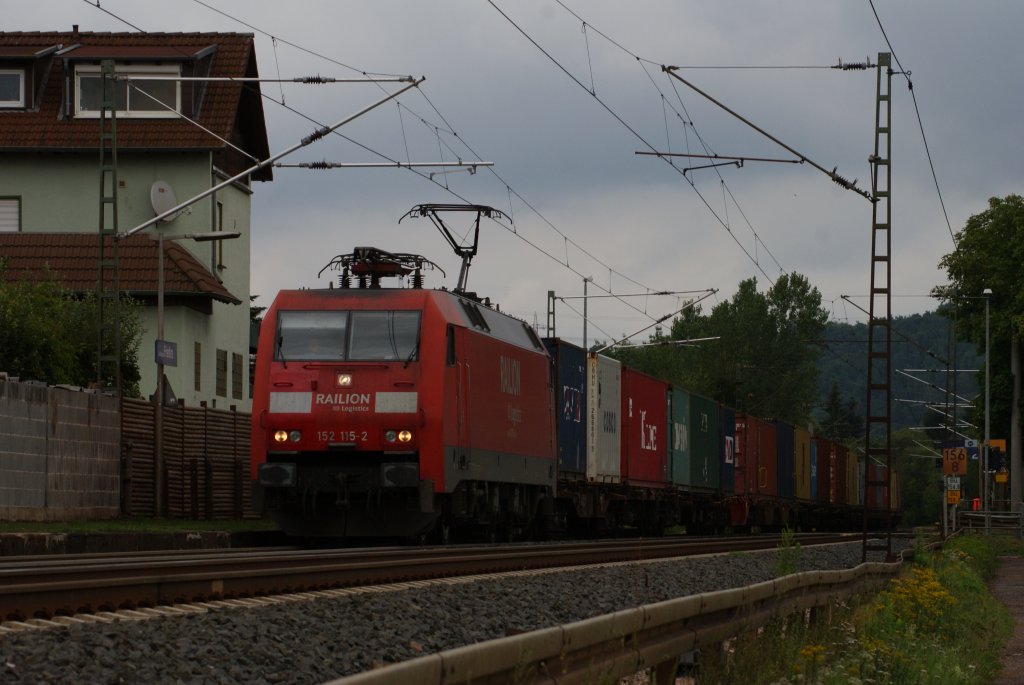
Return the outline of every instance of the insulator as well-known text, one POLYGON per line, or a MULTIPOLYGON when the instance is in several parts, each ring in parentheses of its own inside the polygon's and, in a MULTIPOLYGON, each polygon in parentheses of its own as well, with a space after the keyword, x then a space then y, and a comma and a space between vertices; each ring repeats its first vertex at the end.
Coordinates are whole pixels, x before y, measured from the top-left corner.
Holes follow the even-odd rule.
POLYGON ((331 77, 323 77, 319 75, 314 76, 309 76, 301 78, 301 82, 307 84, 317 84, 334 83, 336 79, 331 77))
POLYGON ((418 267, 414 272, 412 276, 412 287, 415 289, 421 289, 423 285, 423 276, 420 269, 418 267))
POLYGON ((866 62, 848 63, 843 63, 841 59, 840 59, 837 65, 832 66, 833 69, 848 70, 866 70, 874 67, 873 66, 868 59, 866 62))
POLYGON ((359 288, 363 289, 367 288, 369 284, 368 278, 365 274, 358 277, 359 284, 359 288))
POLYGON ((325 126, 316 130, 312 133, 301 140, 303 146, 307 145, 320 139, 330 133, 330 127, 325 126))

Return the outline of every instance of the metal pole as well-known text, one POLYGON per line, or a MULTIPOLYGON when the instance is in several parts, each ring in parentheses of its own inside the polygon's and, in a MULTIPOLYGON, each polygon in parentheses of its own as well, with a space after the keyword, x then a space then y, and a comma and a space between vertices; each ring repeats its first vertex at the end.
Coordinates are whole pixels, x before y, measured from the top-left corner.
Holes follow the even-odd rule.
POLYGON ((588 311, 587 302, 588 304, 587 293, 587 283, 593 279, 590 277, 584 277, 583 282, 584 295, 583 316, 583 347, 584 351, 587 351, 587 331, 588 311))
POLYGON ((985 517, 985 528, 986 534, 991 533, 991 525, 989 499, 990 497, 989 474, 990 434, 990 406, 989 402, 990 394, 990 320, 989 316, 990 297, 992 293, 991 289, 986 288, 983 292, 986 301, 985 318, 985 346, 986 356, 985 379, 985 429, 983 455, 983 477, 982 482, 985 517))
POLYGON ((158 348, 164 336, 164 240, 163 233, 158 230, 158 283, 157 306, 157 341, 154 348, 157 360, 157 391, 155 414, 155 446, 154 459, 155 515, 159 517, 165 516, 163 440, 164 369, 162 358, 159 353, 158 348))

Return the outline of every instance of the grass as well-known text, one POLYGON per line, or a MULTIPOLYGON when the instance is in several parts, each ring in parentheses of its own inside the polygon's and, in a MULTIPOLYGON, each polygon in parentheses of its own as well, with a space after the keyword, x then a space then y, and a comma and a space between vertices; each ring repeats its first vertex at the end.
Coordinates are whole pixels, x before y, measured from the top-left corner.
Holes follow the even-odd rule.
POLYGON ((277 530, 275 524, 268 519, 187 520, 160 518, 126 518, 119 519, 80 521, 12 522, 8 521, 0 522, 0 533, 125 533, 158 532, 216 531, 238 532, 251 531, 268 531, 277 530))
POLYGON ((702 650, 698 682, 702 685, 795 685, 802 682, 823 685, 849 685, 871 683, 890 685, 972 685, 992 682, 1000 670, 1000 650, 1013 629, 1013 617, 989 593, 985 583, 997 567, 999 554, 1024 554, 1024 548, 1018 540, 971 536, 949 540, 941 552, 916 554, 914 563, 882 592, 858 604, 837 603, 814 612, 778 620, 758 632, 729 641, 722 650, 702 650))

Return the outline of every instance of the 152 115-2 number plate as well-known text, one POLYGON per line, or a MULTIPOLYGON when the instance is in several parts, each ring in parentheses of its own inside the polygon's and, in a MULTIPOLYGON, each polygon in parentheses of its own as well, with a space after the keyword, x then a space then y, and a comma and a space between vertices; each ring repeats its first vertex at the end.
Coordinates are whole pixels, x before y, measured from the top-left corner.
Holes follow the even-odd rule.
POLYGON ((366 442, 368 438, 368 431, 317 431, 317 440, 324 442, 366 442))

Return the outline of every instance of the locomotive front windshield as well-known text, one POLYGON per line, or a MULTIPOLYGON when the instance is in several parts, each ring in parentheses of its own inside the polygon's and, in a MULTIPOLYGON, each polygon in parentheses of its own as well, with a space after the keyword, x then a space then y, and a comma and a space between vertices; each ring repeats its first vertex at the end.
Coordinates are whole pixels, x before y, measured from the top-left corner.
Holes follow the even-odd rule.
POLYGON ((278 327, 273 359, 284 362, 297 361, 414 361, 418 356, 420 313, 416 311, 281 311, 278 315, 278 327))

